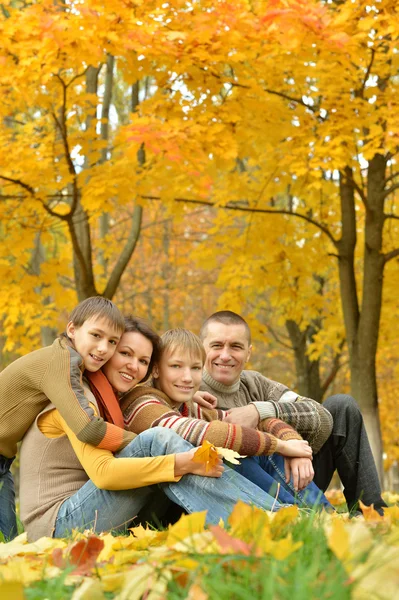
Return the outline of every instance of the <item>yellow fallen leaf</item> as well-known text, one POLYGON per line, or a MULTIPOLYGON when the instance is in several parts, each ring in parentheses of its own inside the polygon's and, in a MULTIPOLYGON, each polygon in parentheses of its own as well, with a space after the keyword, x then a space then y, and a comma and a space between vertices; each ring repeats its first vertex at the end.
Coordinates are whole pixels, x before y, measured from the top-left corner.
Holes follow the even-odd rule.
POLYGON ((234 507, 228 519, 228 522, 231 527, 233 536, 249 543, 254 542, 258 539, 262 532, 268 531, 270 535, 270 521, 267 513, 256 507, 251 506, 239 500, 234 507))
POLYGON ((193 584, 192 584, 188 592, 188 594, 186 600, 208 600, 208 594, 203 591, 199 584, 195 583, 193 584))
POLYGON ((360 500, 359 499, 359 504, 363 514, 364 518, 366 521, 377 522, 382 522, 384 518, 384 517, 379 514, 374 508, 374 505, 368 506, 367 506, 360 500))
POLYGON ((144 593, 146 595, 146 600, 159 600, 166 597, 166 590, 168 583, 172 576, 171 571, 167 569, 157 570, 154 566, 147 564, 137 566, 126 572, 124 585, 119 595, 115 597, 115 600, 140 600, 144 593))
POLYGON ((24 587, 21 582, 9 581, 5 581, 0 583, 0 598, 3 598, 5 600, 24 600, 25 596, 24 595, 24 587))
POLYGON ((364 600, 372 598, 378 598, 378 600, 399 600, 399 549, 396 547, 391 547, 386 544, 381 543, 369 553, 366 561, 356 567, 352 573, 352 577, 357 583, 353 589, 352 596, 353 600, 364 600))
POLYGON ((296 521, 299 516, 299 510, 298 506, 294 505, 295 506, 284 507, 272 514, 270 526, 273 536, 280 535, 282 531, 287 525, 291 524, 296 521))
POLYGON ((267 552, 267 553, 271 555, 278 560, 284 560, 294 552, 298 549, 302 547, 303 541, 293 542, 291 532, 287 537, 279 540, 272 540, 267 552))
POLYGON ((206 511, 189 514, 191 515, 182 515, 178 522, 170 527, 168 531, 168 536, 166 540, 166 546, 170 548, 177 542, 185 540, 195 534, 203 532, 204 530, 206 518, 206 511))
POLYGON ((101 535, 101 539, 104 543, 104 546, 97 558, 97 562, 109 561, 114 553, 114 546, 116 538, 110 534, 101 535))
POLYGON ((329 548, 333 551, 337 558, 342 561, 346 561, 350 557, 349 534, 342 519, 335 519, 325 527, 326 535, 329 548))
POLYGON ((71 600, 104 600, 105 596, 104 596, 100 582, 96 579, 88 578, 84 578, 82 584, 76 589, 72 595, 71 600))
POLYGON ((219 456, 220 456, 232 464, 240 464, 239 460, 236 459, 240 458, 244 458, 246 457, 239 454, 239 453, 231 449, 226 448, 216 447, 216 450, 219 456))
POLYGON ((205 440, 200 447, 198 447, 193 457, 193 462, 205 463, 206 467, 206 471, 208 471, 220 461, 219 456, 215 448, 209 441, 205 440))
POLYGON ((119 591, 123 587, 125 580, 125 571, 120 571, 113 573, 107 573, 103 575, 101 573, 101 582, 102 588, 104 592, 115 592, 119 591))

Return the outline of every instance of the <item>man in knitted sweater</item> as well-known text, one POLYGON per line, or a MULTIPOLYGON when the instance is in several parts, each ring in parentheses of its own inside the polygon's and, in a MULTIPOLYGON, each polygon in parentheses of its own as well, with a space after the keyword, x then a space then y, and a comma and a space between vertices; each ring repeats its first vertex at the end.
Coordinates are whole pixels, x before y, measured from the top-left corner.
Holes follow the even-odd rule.
MULTIPOLYGON (((352 397, 341 394, 330 397, 322 405, 310 399, 301 397, 282 384, 271 380, 257 372, 244 370, 252 350, 249 326, 242 317, 230 311, 220 311, 210 316, 202 326, 200 335, 207 354, 201 389, 217 397, 217 407, 228 410, 227 421, 249 427, 256 428, 261 420, 270 417, 276 417, 289 424, 311 443, 313 436, 324 438, 327 433, 327 440, 322 447, 313 447, 314 453, 313 459, 314 481, 321 490, 326 491, 336 468, 344 487, 344 491, 349 511, 357 510, 359 498, 367 505, 373 504, 379 512, 386 505, 382 499, 378 475, 360 410, 352 397)), ((288 467, 295 481, 300 481, 303 473, 309 473, 309 459, 289 459, 288 467)))

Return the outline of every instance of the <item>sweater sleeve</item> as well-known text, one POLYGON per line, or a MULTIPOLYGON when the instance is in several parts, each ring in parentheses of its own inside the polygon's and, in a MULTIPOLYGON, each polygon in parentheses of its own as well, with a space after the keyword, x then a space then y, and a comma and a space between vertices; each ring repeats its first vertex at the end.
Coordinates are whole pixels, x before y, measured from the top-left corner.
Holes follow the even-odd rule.
POLYGON ((80 442, 56 409, 42 416, 38 425, 43 434, 49 437, 55 437, 66 434, 82 466, 91 480, 99 489, 116 490, 122 490, 138 488, 164 482, 174 482, 179 481, 180 477, 174 477, 175 454, 144 458, 116 458, 111 452, 80 442))
POLYGON ((125 447, 135 436, 130 432, 125 431, 117 426, 106 422, 100 417, 95 414, 83 391, 81 366, 82 360, 79 354, 62 340, 56 340, 54 347, 54 352, 43 377, 41 388, 49 400, 58 410, 68 426, 81 442, 85 443, 115 452, 125 447))
MULTIPOLYGON (((321 404, 308 398, 297 396, 295 401, 290 400, 284 401, 284 394, 279 402, 254 402, 256 406, 263 404, 269 405, 268 409, 272 408, 278 418, 290 425, 305 439, 309 442, 315 455, 319 451, 330 435, 333 427, 333 419, 328 410, 324 408, 321 404)), ((261 415, 271 416, 269 411, 259 411, 261 415)))
MULTIPOLYGON (((201 416, 202 410, 196 403, 192 403, 191 407, 184 406, 182 414, 168 406, 156 398, 150 395, 146 395, 138 398, 125 407, 124 412, 125 425, 137 434, 149 428, 159 426, 171 429, 195 446, 199 446, 206 440, 219 447, 230 448, 241 454, 250 456, 259 455, 272 455, 276 450, 278 438, 283 439, 302 439, 288 426, 275 419, 269 419, 270 423, 265 423, 263 431, 244 427, 217 420, 209 421, 189 416, 189 411, 197 410, 201 416), (268 427, 270 431, 266 431, 268 427)), ((221 411, 211 411, 216 413, 221 411)))

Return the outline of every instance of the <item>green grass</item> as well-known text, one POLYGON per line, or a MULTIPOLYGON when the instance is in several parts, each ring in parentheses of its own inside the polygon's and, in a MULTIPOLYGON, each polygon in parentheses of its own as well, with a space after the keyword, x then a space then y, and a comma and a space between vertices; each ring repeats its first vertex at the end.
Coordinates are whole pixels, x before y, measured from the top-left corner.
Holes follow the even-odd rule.
MULTIPOLYGON (((348 577, 341 563, 328 548, 324 532, 313 513, 308 513, 293 525, 288 525, 282 535, 291 532, 294 541, 302 541, 303 545, 284 560, 278 560, 268 555, 260 557, 237 555, 207 555, 191 554, 190 557, 197 565, 194 569, 186 571, 168 582, 168 591, 165 597, 171 600, 183 600, 187 598, 190 588, 194 584, 199 584, 210 600, 293 600, 322 600, 350 600, 351 586, 347 583, 348 577)), ((42 600, 46 598, 50 600, 69 600, 72 596, 75 587, 65 585, 66 571, 62 576, 33 584, 24 591, 27 600, 42 600)), ((164 569, 173 568, 173 559, 159 566, 158 574, 161 578, 164 569)), ((105 598, 113 598, 119 592, 103 594, 105 598)))

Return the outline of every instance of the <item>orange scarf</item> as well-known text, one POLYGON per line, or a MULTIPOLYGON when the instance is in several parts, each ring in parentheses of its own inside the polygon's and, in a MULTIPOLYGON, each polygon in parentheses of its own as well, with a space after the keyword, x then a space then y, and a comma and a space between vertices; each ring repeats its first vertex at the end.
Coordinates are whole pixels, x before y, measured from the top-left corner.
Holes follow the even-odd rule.
POLYGON ((97 401, 98 406, 101 417, 106 421, 122 428, 124 428, 124 422, 122 412, 117 398, 111 385, 103 372, 100 370, 96 372, 91 372, 85 371, 85 376, 89 383, 90 388, 97 401))

